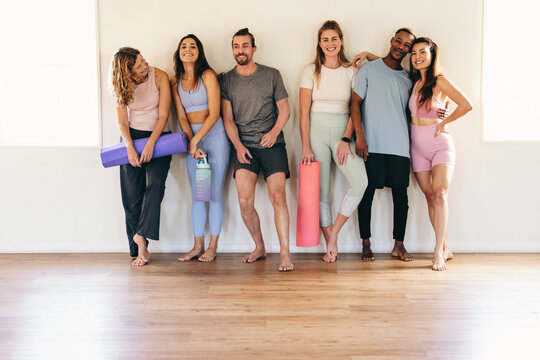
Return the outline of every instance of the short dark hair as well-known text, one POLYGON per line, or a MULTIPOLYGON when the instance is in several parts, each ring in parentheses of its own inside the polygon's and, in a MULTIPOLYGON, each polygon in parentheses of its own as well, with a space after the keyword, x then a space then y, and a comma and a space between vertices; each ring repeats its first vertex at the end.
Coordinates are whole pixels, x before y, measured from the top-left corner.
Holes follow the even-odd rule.
POLYGON ((234 37, 239 36, 250 36, 251 40, 251 43, 252 47, 256 47, 255 42, 255 40, 253 34, 250 33, 248 28, 247 27, 239 30, 233 35, 233 39, 231 43, 233 46, 234 37))
POLYGON ((413 30, 413 29, 406 27, 401 27, 403 28, 399 28, 395 33, 396 36, 399 32, 404 32, 408 33, 414 37, 414 40, 416 40, 416 36, 413 30))

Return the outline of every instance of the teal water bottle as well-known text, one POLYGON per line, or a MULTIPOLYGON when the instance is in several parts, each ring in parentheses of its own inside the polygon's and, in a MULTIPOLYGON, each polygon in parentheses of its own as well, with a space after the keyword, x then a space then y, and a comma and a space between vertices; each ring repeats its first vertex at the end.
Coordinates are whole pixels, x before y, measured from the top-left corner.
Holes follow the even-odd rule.
POLYGON ((206 202, 210 201, 211 195, 211 169, 206 156, 199 160, 198 159, 195 178, 195 200, 200 201, 206 202))

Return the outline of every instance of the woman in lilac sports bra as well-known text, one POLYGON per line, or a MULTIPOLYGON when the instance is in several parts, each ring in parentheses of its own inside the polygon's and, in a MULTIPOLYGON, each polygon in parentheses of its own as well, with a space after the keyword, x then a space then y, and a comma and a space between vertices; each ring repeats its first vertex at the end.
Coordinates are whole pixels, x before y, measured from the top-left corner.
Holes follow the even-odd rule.
POLYGON ((415 40, 412 46, 410 61, 411 68, 410 77, 414 84, 409 103, 412 121, 411 128, 411 154, 412 166, 421 189, 426 197, 430 220, 435 232, 436 240, 432 269, 436 271, 446 270, 446 260, 453 258, 448 242, 447 232, 448 214, 447 198, 455 163, 455 153, 454 144, 451 136, 446 129, 447 124, 456 120, 472 110, 472 105, 465 95, 448 79, 440 73, 438 47, 430 38, 422 37, 415 40), (441 121, 438 117, 437 112, 448 98, 457 104, 457 108, 445 119, 441 121))
POLYGON ((223 193, 224 182, 230 155, 230 145, 220 115, 220 92, 218 80, 216 74, 209 65, 205 57, 203 45, 195 35, 189 34, 182 38, 174 55, 175 69, 175 77, 171 78, 171 83, 174 102, 179 123, 189 142, 188 150, 189 154, 186 159, 188 174, 192 191, 192 220, 194 240, 194 247, 186 254, 179 257, 178 261, 187 261, 197 257, 199 261, 209 262, 215 259, 219 237, 222 225, 224 212, 223 193), (206 203, 195 200, 195 177, 197 161, 207 155, 211 168, 211 198, 209 204, 209 224, 211 239, 208 247, 205 252, 204 241, 207 214, 206 203))

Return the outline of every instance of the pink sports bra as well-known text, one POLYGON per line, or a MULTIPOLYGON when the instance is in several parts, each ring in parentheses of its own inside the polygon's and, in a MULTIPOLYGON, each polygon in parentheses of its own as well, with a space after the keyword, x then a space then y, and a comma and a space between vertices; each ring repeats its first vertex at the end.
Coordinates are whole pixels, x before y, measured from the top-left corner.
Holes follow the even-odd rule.
POLYGON ((440 101, 437 97, 433 96, 432 100, 430 105, 428 100, 424 105, 420 105, 419 100, 419 96, 416 91, 418 83, 417 81, 413 88, 409 101, 409 107, 412 117, 426 118, 439 119, 438 113, 439 109, 444 108, 443 104, 440 101))

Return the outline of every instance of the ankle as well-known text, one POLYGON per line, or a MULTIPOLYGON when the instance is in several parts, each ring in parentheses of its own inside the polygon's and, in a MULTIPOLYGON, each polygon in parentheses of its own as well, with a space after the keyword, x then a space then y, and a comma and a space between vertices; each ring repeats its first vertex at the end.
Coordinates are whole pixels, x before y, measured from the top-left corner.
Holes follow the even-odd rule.
POLYGON ((256 245, 254 251, 255 252, 265 252, 265 248, 264 245, 256 245))
POLYGON ((194 247, 193 245, 192 251, 199 252, 203 252, 204 250, 204 244, 194 244, 194 247))
POLYGON ((289 256, 290 258, 290 250, 280 250, 280 256, 289 256))
POLYGON ((403 242, 404 241, 397 241, 396 239, 394 246, 395 249, 400 249, 405 250, 405 248, 403 242))

